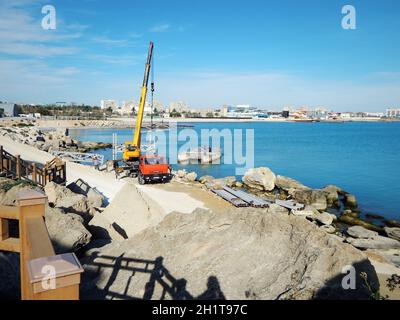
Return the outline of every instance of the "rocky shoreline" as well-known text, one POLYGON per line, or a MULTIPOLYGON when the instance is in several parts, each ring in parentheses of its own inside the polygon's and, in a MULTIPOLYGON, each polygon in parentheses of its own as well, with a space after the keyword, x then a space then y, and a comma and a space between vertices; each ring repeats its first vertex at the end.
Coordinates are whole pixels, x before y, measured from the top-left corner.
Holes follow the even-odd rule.
POLYGON ((379 254, 395 266, 400 268, 400 221, 386 220, 380 215, 370 215, 371 220, 367 220, 360 217, 362 213, 358 206, 357 200, 355 196, 334 185, 328 185, 321 189, 311 189, 300 182, 288 177, 276 175, 268 167, 250 169, 243 177, 241 182, 233 176, 215 179, 211 176, 203 176, 198 178, 196 173, 183 170, 175 171, 175 179, 181 183, 201 184, 208 189, 221 189, 225 186, 240 190, 244 190, 265 200, 294 200, 305 205, 305 210, 292 210, 287 214, 303 217, 311 223, 315 224, 323 231, 333 235, 361 250, 370 250, 375 254, 379 254), (374 219, 382 223, 376 224, 370 221, 374 219))
POLYGON ((62 130, 52 129, 44 130, 31 125, 7 127, 0 127, 0 135, 11 139, 16 142, 32 146, 40 150, 51 153, 53 151, 66 151, 83 153, 100 149, 111 148, 113 144, 98 142, 84 142, 78 141, 66 135, 66 131, 62 130))
MULTIPOLYGON (((375 299, 390 298, 383 289, 400 291, 400 229, 396 221, 386 221, 386 225, 376 225, 361 219, 356 197, 336 186, 330 185, 320 189, 312 189, 293 179, 275 174, 266 167, 250 169, 239 182, 235 177, 216 178, 209 176, 198 177, 196 173, 177 170, 170 185, 144 186, 151 189, 147 194, 130 178, 110 205, 100 191, 79 179, 64 187, 50 182, 44 189, 26 182, 0 178, 0 205, 15 205, 16 193, 28 189, 36 189, 48 195, 45 220, 52 241, 57 253, 75 252, 85 269, 81 286, 82 299, 142 298, 154 299, 163 296, 163 275, 167 273, 172 284, 170 299, 218 299, 222 297, 229 299, 375 299), (305 210, 289 210, 273 203, 269 208, 233 208, 208 190, 225 187, 241 189, 267 200, 294 200, 305 205, 305 210), (164 190, 163 199, 172 199, 172 193, 162 188, 179 188, 185 195, 202 192, 207 195, 204 208, 188 212, 175 211, 166 213, 161 210, 162 206, 147 195, 164 190), (151 273, 155 288, 149 288, 147 277, 135 274, 134 285, 128 286, 133 276, 131 271, 125 270, 123 266, 134 268, 144 261, 155 269, 151 273), (355 291, 345 291, 341 286, 344 266, 352 266, 356 269, 357 287, 355 291), (212 201, 224 206, 222 210, 206 209, 212 201), (110 280, 116 274, 112 286, 110 280)), ((19 143, 27 144, 42 150, 50 142, 56 146, 68 139, 62 132, 42 132, 38 127, 0 128, 0 133, 19 143)), ((19 263, 17 254, 0 252, 0 297, 16 299, 19 291, 19 263)))

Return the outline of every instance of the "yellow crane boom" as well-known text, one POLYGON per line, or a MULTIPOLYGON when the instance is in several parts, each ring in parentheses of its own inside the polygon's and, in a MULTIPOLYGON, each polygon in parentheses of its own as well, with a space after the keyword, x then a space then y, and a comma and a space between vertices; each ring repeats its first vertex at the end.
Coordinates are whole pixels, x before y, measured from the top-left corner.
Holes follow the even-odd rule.
POLYGON ((125 142, 124 147, 123 156, 123 160, 128 161, 132 161, 138 159, 140 156, 141 134, 141 130, 144 111, 145 104, 146 100, 147 90, 152 58, 154 45, 153 42, 150 42, 147 60, 145 70, 143 84, 141 90, 141 96, 139 106, 134 133, 132 141, 125 142))

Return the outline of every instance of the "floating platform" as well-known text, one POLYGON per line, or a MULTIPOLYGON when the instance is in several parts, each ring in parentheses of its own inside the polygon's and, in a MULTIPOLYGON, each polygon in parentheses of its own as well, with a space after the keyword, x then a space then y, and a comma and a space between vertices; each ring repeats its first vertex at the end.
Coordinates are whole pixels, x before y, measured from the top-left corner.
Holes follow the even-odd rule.
POLYGON ((222 153, 220 149, 217 149, 213 150, 207 147, 200 147, 200 148, 189 150, 189 151, 178 154, 178 162, 183 164, 188 163, 213 164, 219 164, 222 156, 222 153))
POLYGON ((67 160, 78 163, 92 163, 95 165, 102 165, 104 161, 104 156, 100 154, 90 153, 84 153, 72 152, 64 151, 52 150, 51 154, 64 160, 67 160))

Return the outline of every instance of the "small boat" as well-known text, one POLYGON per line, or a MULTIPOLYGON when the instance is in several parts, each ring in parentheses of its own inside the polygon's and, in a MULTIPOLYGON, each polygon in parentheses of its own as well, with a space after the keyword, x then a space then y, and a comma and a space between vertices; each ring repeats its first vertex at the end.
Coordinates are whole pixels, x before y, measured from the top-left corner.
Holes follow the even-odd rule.
POLYGON ((222 156, 222 153, 220 149, 215 149, 213 150, 209 147, 201 147, 199 148, 191 149, 191 150, 184 152, 178 154, 178 162, 181 163, 190 163, 211 164, 215 163, 214 164, 218 163, 222 156))

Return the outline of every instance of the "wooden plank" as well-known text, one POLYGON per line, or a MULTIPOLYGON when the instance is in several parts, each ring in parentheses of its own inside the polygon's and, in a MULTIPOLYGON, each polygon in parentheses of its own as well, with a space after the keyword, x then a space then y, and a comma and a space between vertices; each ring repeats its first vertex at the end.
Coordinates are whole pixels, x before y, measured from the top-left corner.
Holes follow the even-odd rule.
POLYGON ((212 189, 211 191, 218 195, 235 206, 238 207, 247 207, 250 205, 241 199, 224 190, 220 190, 212 189))
POLYGON ((275 202, 276 204, 286 208, 288 209, 295 210, 301 210, 305 208, 305 205, 303 204, 298 203, 292 200, 275 200, 275 202))
POLYGON ((17 253, 21 251, 20 239, 14 238, 8 238, 8 239, 1 241, 0 242, 0 250, 5 251, 11 252, 15 252, 17 253))
POLYGON ((0 206, 0 218, 18 220, 19 218, 19 211, 18 207, 6 206, 0 206))
POLYGON ((80 284, 80 273, 72 275, 67 276, 59 277, 58 276, 55 280, 55 289, 50 290, 46 289, 43 288, 42 282, 38 282, 32 283, 33 291, 35 294, 40 293, 44 293, 42 292, 48 291, 52 292, 54 294, 56 289, 64 288, 67 287, 80 284))
POLYGON ((269 207, 269 205, 273 202, 269 202, 258 197, 245 192, 240 190, 235 190, 231 188, 227 187, 224 187, 224 190, 241 199, 250 205, 254 207, 262 208, 269 207))
POLYGON ((3 241, 9 238, 9 226, 8 219, 6 219, 0 218, 0 241, 3 241))
POLYGON ((26 217, 26 237, 30 248, 30 252, 28 254, 28 260, 31 260, 44 257, 51 256, 55 255, 45 223, 42 217, 26 217))
POLYGON ((80 285, 76 284, 70 286, 58 288, 57 289, 43 292, 34 294, 32 295, 32 299, 37 300, 79 300, 79 286, 80 285))

